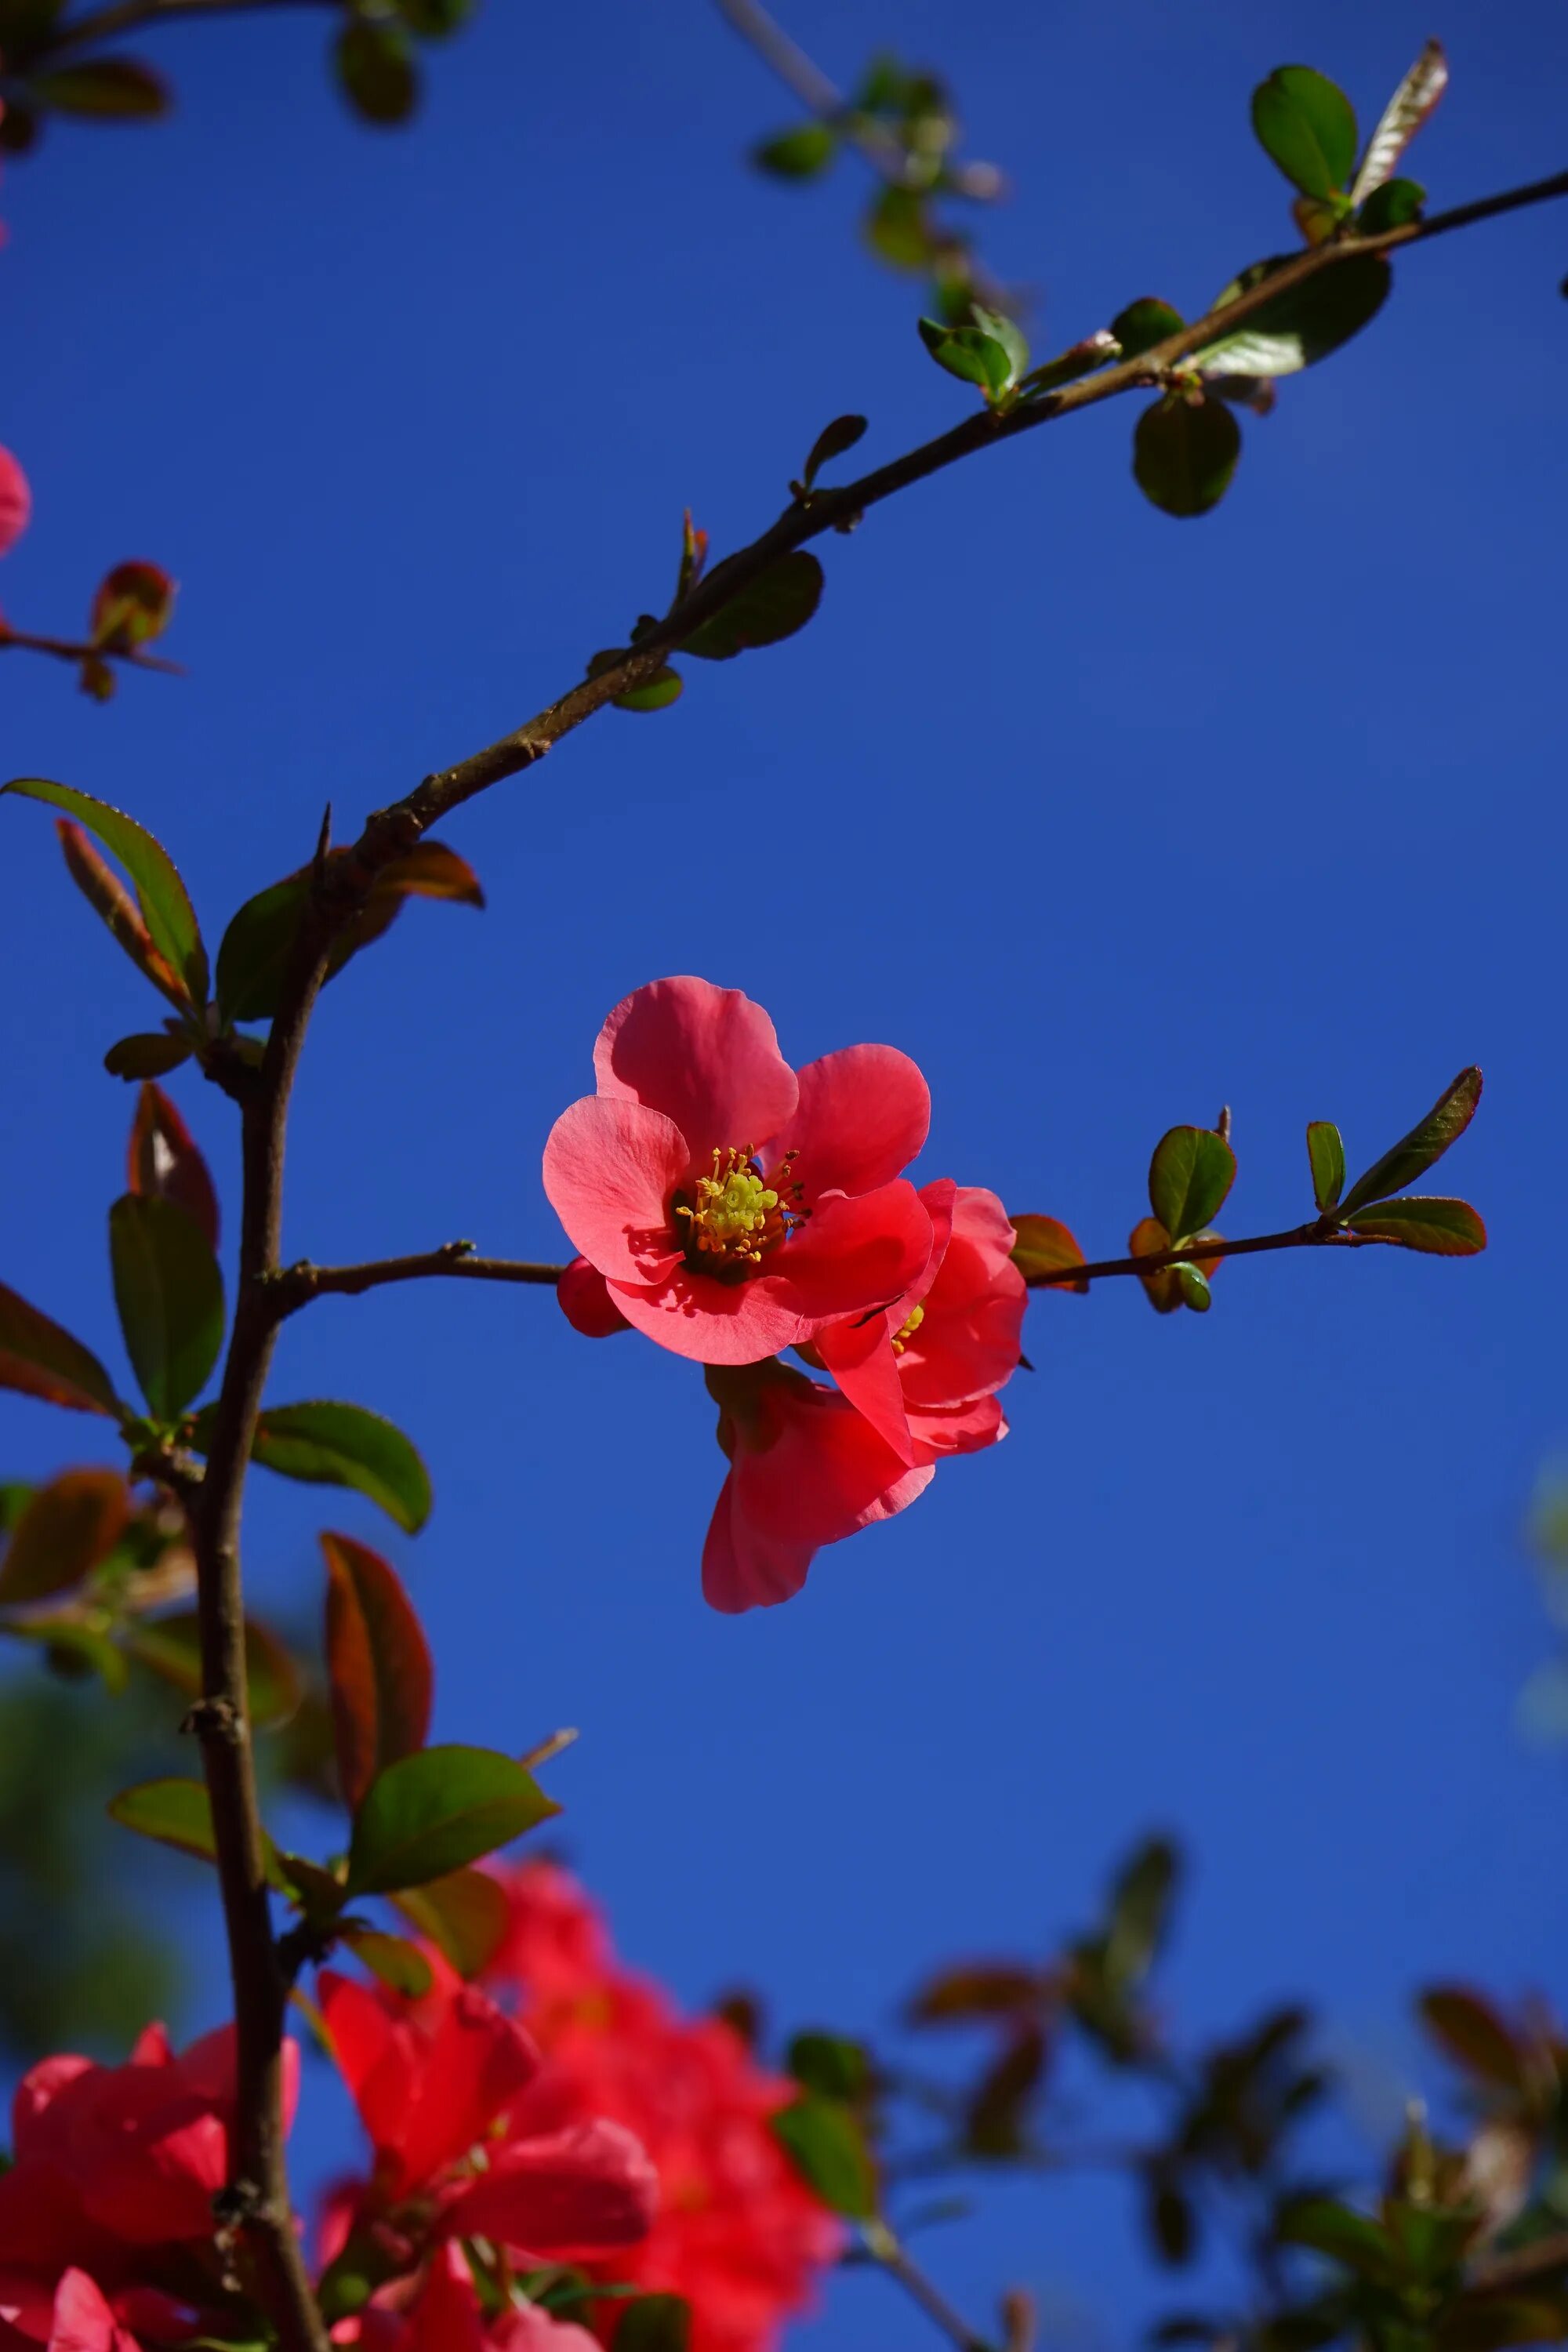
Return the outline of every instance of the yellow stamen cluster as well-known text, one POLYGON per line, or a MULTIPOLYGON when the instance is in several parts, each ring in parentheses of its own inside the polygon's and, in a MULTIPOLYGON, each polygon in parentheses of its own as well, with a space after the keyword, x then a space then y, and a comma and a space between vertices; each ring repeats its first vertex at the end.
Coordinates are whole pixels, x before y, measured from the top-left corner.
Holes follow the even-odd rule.
POLYGON ((764 1251, 785 1238, 795 1213, 783 1207, 779 1185, 798 1193, 798 1188, 787 1184, 792 1154, 781 1164, 773 1185, 763 1180, 750 1146, 713 1150, 711 1174, 697 1178, 695 1202, 676 1202, 674 1214, 685 1223, 685 1241, 689 1255, 718 1261, 740 1270, 760 1264, 764 1251))
POLYGON ((890 1342, 895 1354, 902 1354, 907 1342, 919 1328, 924 1320, 925 1309, 922 1304, 916 1304, 904 1322, 890 1342))

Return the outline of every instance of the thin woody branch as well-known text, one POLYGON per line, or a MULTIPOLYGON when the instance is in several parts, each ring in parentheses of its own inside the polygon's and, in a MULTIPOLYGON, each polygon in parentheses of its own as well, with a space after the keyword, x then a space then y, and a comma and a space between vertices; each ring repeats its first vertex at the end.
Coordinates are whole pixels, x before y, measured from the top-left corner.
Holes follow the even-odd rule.
POLYGON ((495 1259, 475 1255, 473 1243, 458 1240, 428 1252, 342 1266, 318 1266, 306 1260, 280 1270, 268 1280, 267 1289, 276 1318, 281 1320, 319 1297, 333 1295, 356 1296, 385 1286, 434 1277, 553 1286, 565 1270, 562 1265, 495 1259))
POLYGON ((149 655, 136 648, 121 648, 19 631, 0 622, 0 651, 14 649, 31 651, 72 663, 89 661, 120 662, 128 667, 174 676, 185 675, 182 666, 165 658, 149 655))
POLYGON ((1292 1248, 1317 1246, 1342 1248, 1390 1245, 1386 1236, 1354 1233, 1324 1219, 1273 1234, 1235 1241, 1220 1239, 1199 1241, 1144 1255, 1073 1265, 1059 1271, 1026 1276, 1030 1288, 1068 1288, 1078 1283, 1131 1275, 1146 1276, 1180 1263, 1194 1264, 1292 1248))
POLYGON ((336 0, 110 0, 110 4, 57 26, 28 62, 37 62, 46 57, 51 61, 129 32, 172 24, 245 13, 275 12, 294 6, 332 7, 336 0))

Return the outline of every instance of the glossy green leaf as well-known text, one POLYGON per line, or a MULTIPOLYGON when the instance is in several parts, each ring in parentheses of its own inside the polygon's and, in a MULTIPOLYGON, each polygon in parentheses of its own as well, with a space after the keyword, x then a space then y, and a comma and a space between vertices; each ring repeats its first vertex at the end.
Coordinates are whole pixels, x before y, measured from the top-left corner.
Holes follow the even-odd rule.
MULTIPOLYGON (((1262 305, 1228 335, 1223 335, 1194 354, 1194 362, 1205 374, 1272 378, 1292 373, 1328 356, 1365 327, 1387 298, 1393 281, 1390 265, 1382 255, 1352 253, 1262 305)), ((1215 309, 1222 309, 1299 257, 1286 255, 1252 265, 1217 296, 1215 309)))
POLYGON ((1342 1139, 1337 1127, 1331 1122, 1316 1121, 1308 1124, 1306 1133, 1315 1203, 1321 1212, 1328 1213, 1337 1205, 1343 1189, 1346 1167, 1342 1139))
POLYGON ((85 828, 70 817, 56 816, 55 825, 68 875, 94 911, 139 971, 168 1001, 184 1012, 191 1002, 186 985, 155 947, 139 907, 118 873, 94 844, 85 828))
POLYGON ((1407 1195, 1369 1203, 1350 1213, 1340 1213, 1349 1230, 1426 1254, 1458 1257, 1478 1254, 1488 1246, 1484 1223, 1470 1204, 1458 1199, 1427 1196, 1407 1195))
POLYGON ((1479 1105, 1482 1090, 1482 1074, 1479 1067, 1469 1066, 1458 1075, 1426 1118, 1360 1178, 1344 1199, 1342 1213, 1348 1214, 1364 1202, 1403 1190, 1438 1160, 1467 1129, 1479 1105))
POLYGON ((1380 2223, 1329 2199, 1311 2199, 1288 2208, 1278 2225, 1278 2235, 1283 2242, 1310 2248, 1379 2285, 1398 2285, 1405 2273, 1394 2245, 1380 2223))
POLYGON ((397 126, 411 117, 419 95, 419 79, 406 31, 394 23, 358 16, 351 17, 336 39, 335 56, 339 83, 346 100, 361 121, 376 127, 397 126))
POLYGON ((125 1412, 103 1367, 85 1346, 5 1286, 0 1283, 0 1386, 62 1407, 121 1418, 125 1412))
POLYGON ((992 400, 1005 391, 1015 380, 1015 372, 1005 346, 994 336, 976 326, 952 326, 923 317, 918 322, 920 336, 931 358, 950 374, 979 387, 992 400))
POLYGON ((110 1211, 110 1244, 114 1292, 127 1351, 152 1414, 162 1423, 173 1422, 201 1391, 216 1363, 224 1337, 225 1307, 222 1276, 210 1244, 192 1217, 172 1201, 127 1193, 110 1211))
MULTIPOLYGON (((292 1718, 301 1703, 303 1685, 300 1671, 285 1643, 268 1628, 248 1618, 245 1623, 248 1711, 258 1728, 272 1728, 292 1718)), ((163 1618, 133 1620, 124 1631, 127 1652, 140 1663, 193 1698, 204 1688, 199 1617, 193 1609, 163 1618)))
POLYGON ((823 587, 823 569, 816 557, 801 550, 782 555, 693 631, 678 650, 706 659, 730 659, 746 650, 781 642, 804 627, 816 611, 823 587))
POLYGON ((482 1871, 466 1868, 400 1893, 393 1900, 417 1932, 434 1943, 460 1975, 469 1979, 481 1973, 493 1958, 507 1931, 510 1919, 508 1898, 497 1880, 482 1871))
POLYGON ((1279 68, 1254 91, 1251 105, 1252 126, 1262 147, 1289 180, 1305 194, 1324 200, 1347 184, 1355 167, 1359 134, 1352 106, 1342 89, 1317 71, 1300 65, 1279 68))
POLYGON ((684 2297, 672 2294, 642 2294, 626 2303, 616 2324, 613 2342, 616 2352, 689 2352, 692 2331, 692 2308, 684 2297))
POLYGON ((395 1893, 443 1877, 501 1846, 560 1811, 520 1764, 500 1752, 463 1746, 443 1746, 422 1749, 389 1766, 371 1786, 354 1818, 348 1882, 350 1894, 395 1893))
POLYGON ((172 1201, 190 1216, 216 1252, 220 1237, 220 1213, 216 1191, 205 1160, 177 1107, 154 1083, 142 1084, 132 1121, 128 1150, 128 1186, 132 1194, 172 1201))
POLYGON ((793 2037, 785 2061, 789 2074, 807 2091, 852 2105, 866 2096, 871 2085, 872 2070, 864 2046, 847 2038, 819 2032, 808 2032, 793 2037))
POLYGON ((862 415, 848 414, 832 420, 819 434, 809 453, 802 474, 802 488, 808 490, 813 487, 821 468, 856 446, 868 431, 868 419, 862 415))
POLYGON ((758 168, 773 176, 793 181, 806 181, 819 176, 836 158, 838 142, 833 130, 824 122, 813 121, 800 124, 758 143, 752 151, 752 160, 758 168))
POLYGON ((130 58, 102 57, 49 69, 29 77, 29 93, 47 107, 68 115, 104 120, 148 120, 168 112, 172 101, 166 83, 148 67, 130 58))
POLYGON ((0 793, 16 793, 58 808, 94 834, 121 863, 132 882, 141 913, 154 948, 184 983, 197 1006, 205 1003, 208 982, 206 956, 192 906, 177 870, 159 843, 130 816, 73 788, 41 779, 17 779, 0 788, 0 793))
POLYGON ((429 1962, 413 1943, 399 1936, 366 1927, 346 1927, 340 1931, 341 1940, 384 1986, 405 1998, 417 2000, 429 1992, 435 1980, 429 1962))
POLYGON ((1405 226, 1419 218, 1427 193, 1422 184, 1405 177, 1394 177, 1378 184, 1361 205, 1356 221, 1360 233, 1371 236, 1405 226))
POLYGON ((295 875, 263 890, 243 904, 227 926, 218 949, 216 970, 216 1000, 224 1024, 270 1018, 280 991, 309 897, 309 877, 295 875))
MULTIPOLYGON (((335 1486, 358 1491, 378 1505, 405 1532, 416 1533, 426 1523, 432 1505, 432 1489, 423 1460, 410 1442, 391 1422, 355 1404, 322 1400, 266 1408, 258 1419, 251 1459, 275 1473, 300 1482, 335 1486)), ((195 1451, 205 1453, 211 1438, 211 1416, 198 1416, 192 1442, 195 1451)))
POLYGON ((1122 310, 1111 322, 1110 332, 1114 337, 1124 358, 1134 358, 1181 331, 1186 322, 1179 312, 1166 302, 1152 297, 1138 299, 1122 310))
POLYGON ((108 1468, 66 1471, 34 1490, 10 1532, 0 1556, 0 1607, 30 1604, 81 1582, 112 1553, 124 1531, 130 1513, 130 1495, 124 1476, 108 1468))
POLYGON ((433 1696, 433 1669, 428 1646, 416 1613, 392 1566, 367 1547, 340 1534, 325 1533, 320 1538, 328 1572, 325 1653, 334 1723, 340 1784, 351 1811, 359 1806, 374 1781, 388 1766, 420 1750, 427 1735, 433 1696))
POLYGON ((1212 1296, 1205 1273, 1199 1265, 1179 1261, 1171 1268, 1184 1305, 1194 1312, 1207 1312, 1212 1303, 1212 1296))
POLYGON ((1026 1213, 1011 1218, 1016 1238, 1012 1257, 1027 1281, 1085 1295, 1089 1286, 1087 1281, 1047 1282, 1047 1278, 1084 1263, 1083 1250, 1069 1229, 1062 1222, 1042 1213, 1026 1213))
POLYGON ((1369 141, 1350 193, 1358 205, 1390 178, 1409 144, 1439 101, 1450 76, 1441 42, 1430 38, 1394 91, 1369 141))
POLYGON ((133 1034, 118 1041, 106 1051, 102 1066, 110 1075, 130 1081, 156 1079, 169 1074, 190 1057, 193 1048, 189 1036, 161 1032, 133 1034))
POLYGON ((685 683, 680 674, 667 664, 662 667, 646 683, 613 698, 614 708, 631 712, 649 712, 666 708, 679 698, 685 683))
POLYGON ((1228 1142, 1217 1131, 1194 1126, 1179 1126, 1166 1132, 1155 1149, 1149 1170, 1149 1195, 1152 1213, 1178 1244, 1210 1225, 1229 1193, 1236 1173, 1236 1158, 1228 1142))
POLYGON ((839 2102, 808 2091, 796 2101, 769 2117, 771 2130, 806 2184, 830 2210, 850 2219, 864 2221, 875 2217, 879 2203, 876 2174, 859 2123, 851 2111, 839 2102))
POLYGON ((1231 479, 1241 451, 1241 430, 1229 408, 1221 401, 1172 392, 1142 413, 1134 433, 1133 475, 1144 495, 1163 512, 1184 520, 1207 512, 1221 500, 1231 479))
POLYGON ((977 327, 1003 347, 1008 360, 1010 383, 1016 383, 1029 370, 1030 346, 1019 326, 1007 313, 971 302, 971 317, 977 327))

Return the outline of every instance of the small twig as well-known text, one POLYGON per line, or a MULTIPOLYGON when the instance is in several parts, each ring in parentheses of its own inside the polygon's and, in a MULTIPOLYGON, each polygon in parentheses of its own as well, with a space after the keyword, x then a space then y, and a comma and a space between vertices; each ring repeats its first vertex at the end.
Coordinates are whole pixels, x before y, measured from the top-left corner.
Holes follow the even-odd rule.
POLYGON ((553 1286, 566 1269, 559 1265, 477 1257, 470 1242, 455 1241, 426 1253, 353 1265, 320 1267, 305 1260, 270 1275, 265 1286, 275 1318, 279 1321, 319 1297, 329 1295, 356 1296, 386 1285, 432 1277, 443 1277, 553 1286))
POLYGON ((58 26, 29 57, 29 63, 47 56, 49 61, 128 32, 172 23, 302 5, 331 6, 335 0, 110 0, 110 4, 58 26))
POLYGON ((868 2257, 900 2284, 911 2298, 960 2352, 995 2352, 994 2346, 974 2330, 909 2255, 890 2228, 879 2219, 862 2224, 861 2239, 868 2257))
POLYGON ((1141 1256, 1079 1264, 1044 1274, 1025 1276, 1029 1288, 1068 1288, 1076 1283, 1131 1275, 1146 1276, 1180 1263, 1194 1263, 1304 1246, 1351 1247, 1390 1245, 1384 1236, 1353 1233, 1324 1220, 1281 1232, 1237 1241, 1219 1239, 1200 1241, 1141 1256))
POLYGON ((563 1727, 522 1755, 518 1760, 524 1769, 530 1771, 536 1770, 576 1742, 581 1734, 576 1727, 563 1727))
POLYGON ((119 661, 129 667, 173 676, 185 676, 185 671, 180 664, 132 648, 121 648, 18 631, 0 623, 0 651, 11 648, 28 650, 73 663, 87 661, 119 661))

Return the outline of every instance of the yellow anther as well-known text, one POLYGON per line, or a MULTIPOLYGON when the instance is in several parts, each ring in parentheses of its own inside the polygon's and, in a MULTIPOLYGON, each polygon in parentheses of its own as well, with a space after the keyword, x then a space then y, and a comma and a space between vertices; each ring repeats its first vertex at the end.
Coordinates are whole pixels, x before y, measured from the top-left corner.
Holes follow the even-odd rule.
POLYGON ((895 1354, 900 1354, 904 1351, 905 1344, 919 1328, 924 1320, 925 1311, 923 1305, 916 1304, 897 1333, 893 1337, 891 1344, 895 1354))

